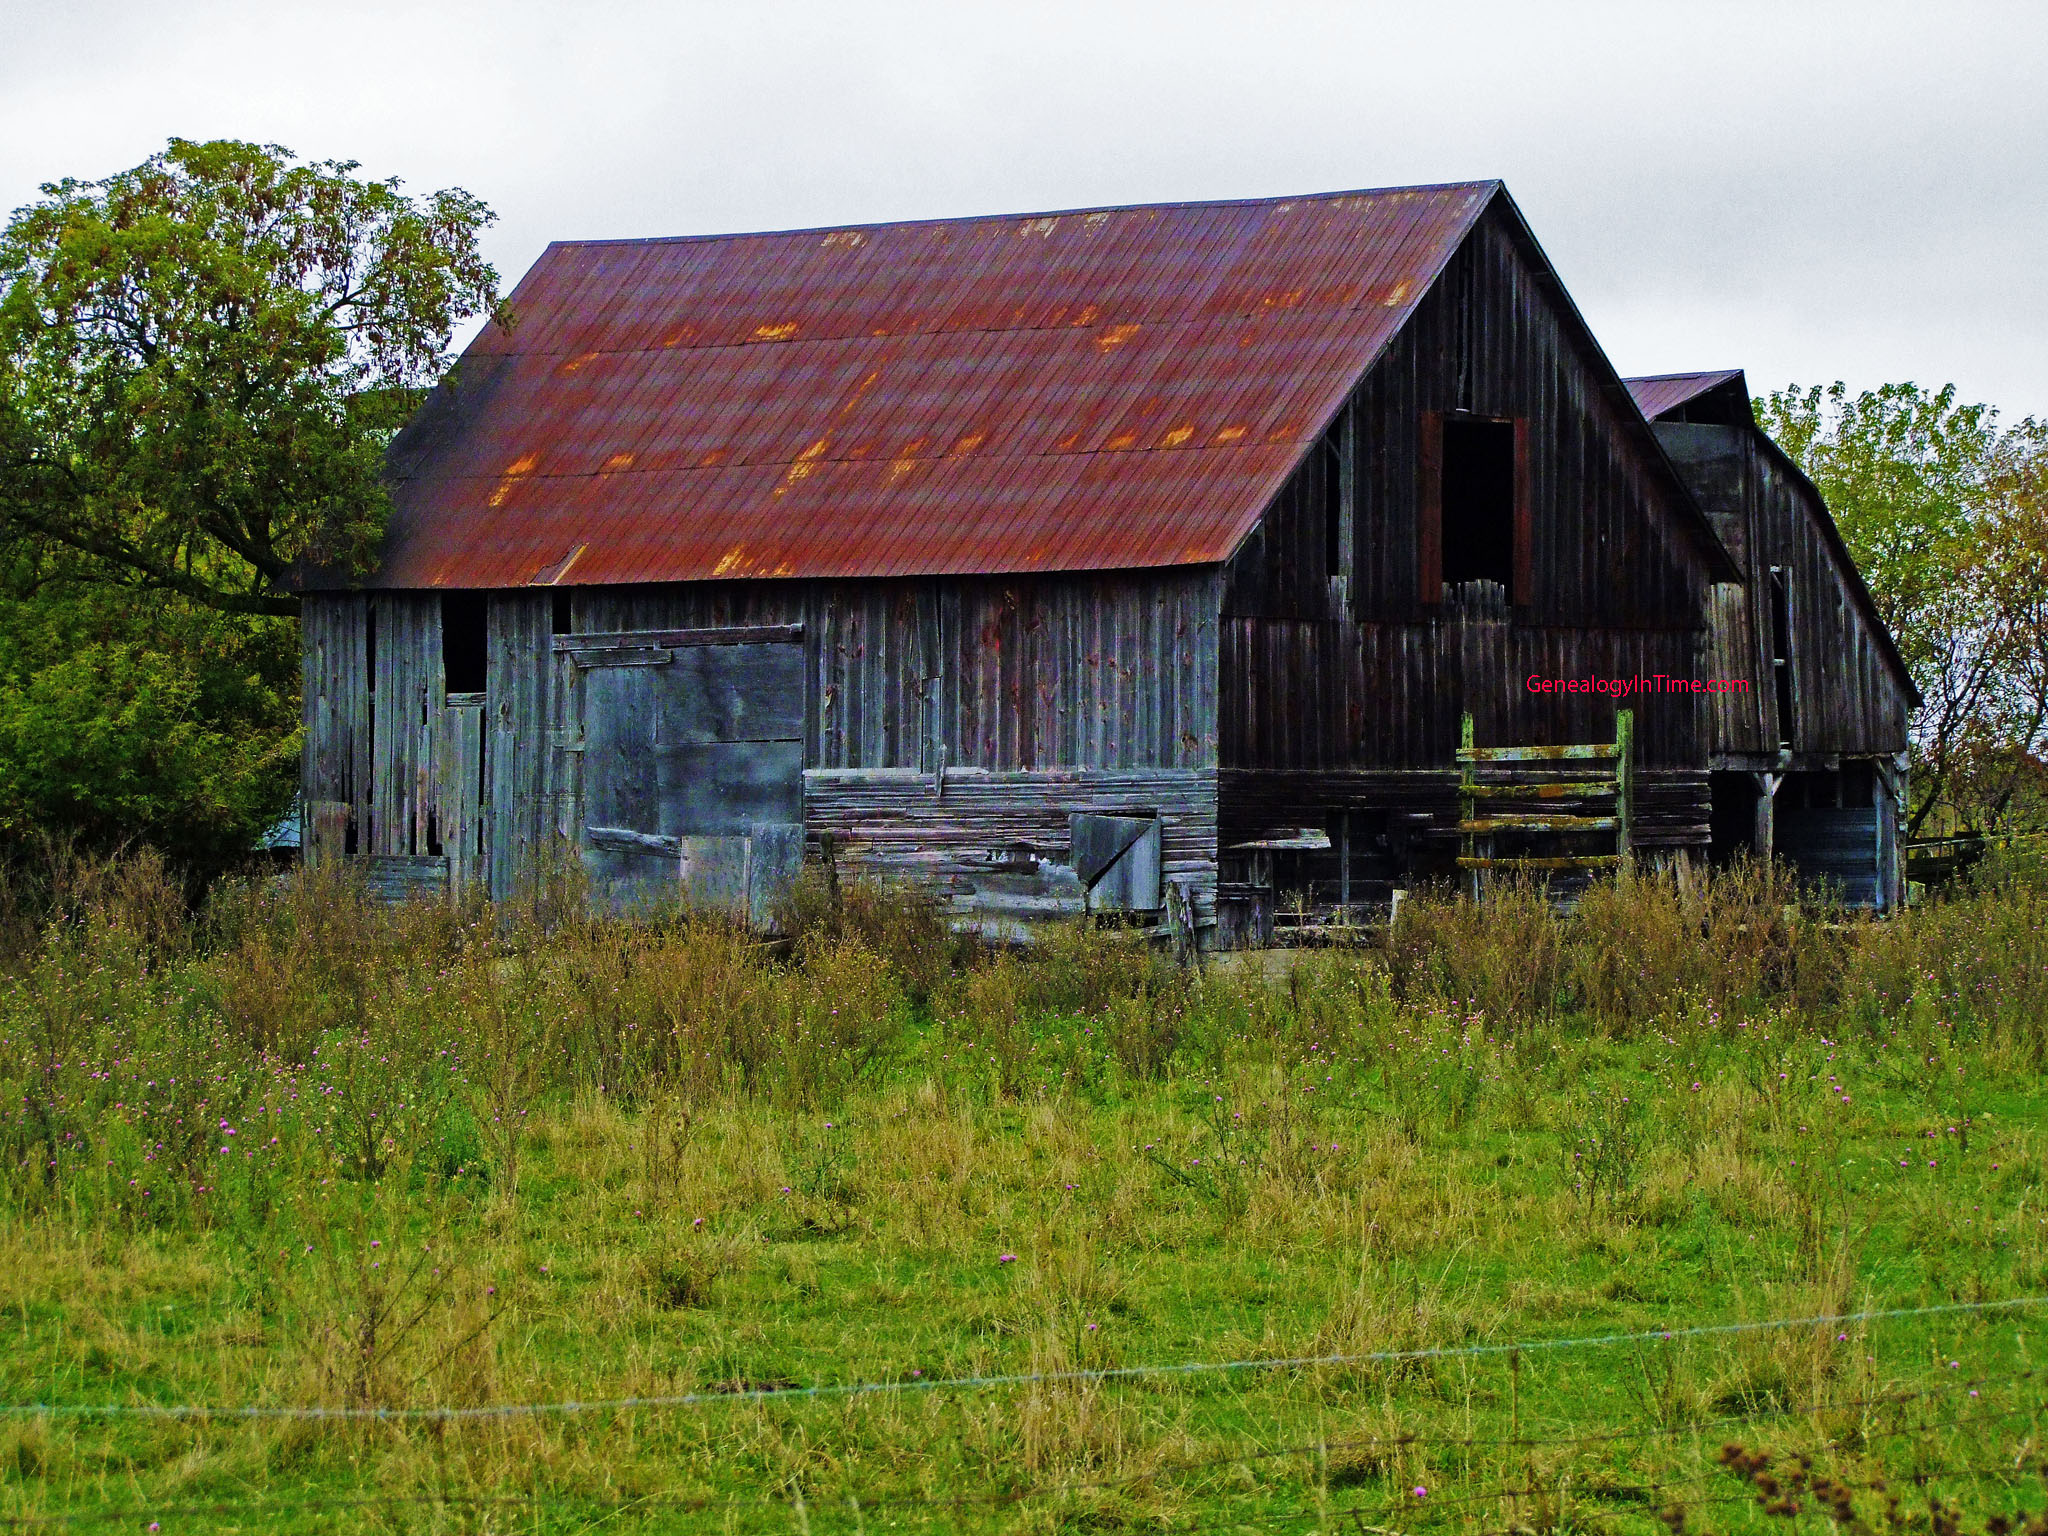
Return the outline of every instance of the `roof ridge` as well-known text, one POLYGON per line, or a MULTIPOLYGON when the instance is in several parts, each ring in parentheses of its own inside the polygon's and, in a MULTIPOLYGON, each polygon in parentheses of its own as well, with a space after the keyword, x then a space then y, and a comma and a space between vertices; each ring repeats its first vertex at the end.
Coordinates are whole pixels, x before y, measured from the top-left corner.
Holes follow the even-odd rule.
POLYGON ((1062 218, 1106 214, 1198 209, 1277 206, 1282 204, 1427 193, 1458 193, 1505 186, 1502 178, 1480 178, 1464 181, 1332 190, 1312 193, 1209 199, 1189 199, 953 215, 662 236, 631 236, 567 239, 548 242, 547 250, 618 246, 653 246, 889 229, 1062 218))

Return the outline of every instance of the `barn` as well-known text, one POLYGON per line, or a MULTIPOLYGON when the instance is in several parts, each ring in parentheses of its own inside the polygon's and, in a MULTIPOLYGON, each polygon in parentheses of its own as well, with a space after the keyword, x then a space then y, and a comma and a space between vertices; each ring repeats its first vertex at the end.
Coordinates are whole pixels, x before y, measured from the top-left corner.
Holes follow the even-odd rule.
MULTIPOLYGON (((1413 880, 1512 864, 1577 875, 1630 851, 1707 856, 1729 817, 1716 774, 1788 775, 1885 755, 1873 737, 1780 767, 1765 717, 1716 713, 1715 666, 1760 679, 1753 578, 1695 454, 1651 421, 1601 352, 1504 187, 1488 183, 683 239, 553 244, 389 450, 393 514, 376 572, 355 584, 309 574, 303 603, 306 843, 312 857, 362 859, 380 889, 516 891, 555 858, 573 855, 614 905, 681 898, 764 916, 804 858, 935 886, 964 922, 1000 926, 1084 908, 1163 914, 1210 946, 1262 941, 1276 924, 1353 913, 1413 880)), ((1808 713, 1836 684, 1815 664, 1808 713)))
POLYGON ((1852 904, 1888 911, 1904 896, 1898 830, 1906 795, 1908 728, 1921 697, 1817 488, 1757 424, 1741 369, 1630 379, 1630 390, 1743 573, 1741 582, 1717 588, 1711 617, 1714 671, 1754 680, 1749 690, 1714 695, 1711 731, 1712 856, 1722 862, 1740 848, 1783 859, 1816 883, 1826 882, 1852 904))

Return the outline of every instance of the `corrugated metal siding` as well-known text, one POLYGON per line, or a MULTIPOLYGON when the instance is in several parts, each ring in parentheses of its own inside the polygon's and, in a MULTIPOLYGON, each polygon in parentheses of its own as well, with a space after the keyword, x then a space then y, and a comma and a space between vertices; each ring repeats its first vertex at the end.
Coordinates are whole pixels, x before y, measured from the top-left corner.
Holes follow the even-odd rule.
POLYGON ((391 451, 395 511, 377 583, 386 587, 636 583, 694 579, 1022 572, 1211 563, 1229 555, 1348 389, 1398 330, 1498 186, 1497 182, 1303 198, 670 241, 554 245, 512 294, 513 328, 489 327, 391 451))

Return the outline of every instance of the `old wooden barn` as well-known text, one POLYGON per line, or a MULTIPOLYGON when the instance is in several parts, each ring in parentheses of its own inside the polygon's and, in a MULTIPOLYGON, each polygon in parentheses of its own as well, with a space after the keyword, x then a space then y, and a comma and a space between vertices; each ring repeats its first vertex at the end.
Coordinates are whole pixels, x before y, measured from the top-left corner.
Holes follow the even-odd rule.
POLYGON ((1749 691, 1714 696, 1711 727, 1712 851, 1718 860, 1741 848, 1780 857, 1855 903, 1887 910, 1902 898, 1902 858, 1897 836, 1906 789, 1908 727, 1921 698, 1816 487, 1757 424, 1741 370, 1629 379, 1639 405, 1741 569, 1741 582, 1715 588, 1712 616, 1712 667, 1718 675, 1751 678, 1749 691))
MULTIPOLYGON (((1730 513, 1700 451, 1651 423, 1597 346, 1503 187, 1482 183, 1295 198, 549 248, 390 451, 395 510, 379 569, 360 587, 310 581, 304 610, 307 842, 319 855, 365 859, 386 887, 481 887, 505 897, 559 852, 573 852, 615 901, 682 896, 762 912, 803 856, 939 885, 965 920, 1002 922, 1088 906, 1181 912, 1212 945, 1261 938, 1276 919, 1381 901, 1396 884, 1455 871, 1463 853, 1580 858, 1709 852, 1734 803, 1714 774, 1854 773, 1897 749, 1883 733, 1824 738, 1788 768, 1769 708, 1732 711, 1685 685, 1727 668, 1762 684, 1766 497, 1730 513), (1485 749, 1570 748, 1549 786, 1520 785, 1485 749), (1508 827, 1475 794, 1552 793, 1550 831, 1508 827), (1633 711, 1627 763, 1614 763, 1617 696, 1633 711)), ((1836 723, 1897 706, 1898 692, 1835 707, 1826 636, 1817 631, 1795 718, 1836 723)), ((1729 449, 1784 478, 1759 434, 1729 449)), ((1779 777, 1778 839, 1794 839, 1779 777)))

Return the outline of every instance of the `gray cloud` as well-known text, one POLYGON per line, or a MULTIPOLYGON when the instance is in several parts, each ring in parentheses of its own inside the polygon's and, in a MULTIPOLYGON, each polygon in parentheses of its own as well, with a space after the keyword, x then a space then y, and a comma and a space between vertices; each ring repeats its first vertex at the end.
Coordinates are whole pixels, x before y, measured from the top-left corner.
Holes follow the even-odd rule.
POLYGON ((502 213, 490 250, 510 280, 553 238, 706 232, 1503 176, 1623 371, 1743 365, 1759 387, 1795 380, 1949 382, 2014 414, 2048 414, 2048 195, 2047 9, 2033 3, 1608 3, 1314 4, 916 4, 741 0, 720 4, 172 4, 109 0, 29 8, 14 0, 0 63, 0 200, 14 207, 56 175, 96 176, 140 160, 170 135, 262 138, 426 186, 467 185, 502 213))

